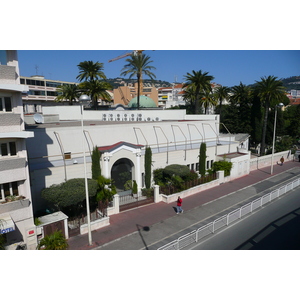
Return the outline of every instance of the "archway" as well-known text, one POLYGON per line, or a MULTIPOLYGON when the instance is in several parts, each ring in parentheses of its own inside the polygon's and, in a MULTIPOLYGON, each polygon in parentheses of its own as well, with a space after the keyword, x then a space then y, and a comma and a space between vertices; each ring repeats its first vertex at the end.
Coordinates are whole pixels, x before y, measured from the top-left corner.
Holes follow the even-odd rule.
POLYGON ((117 189, 117 191, 123 191, 125 190, 124 186, 127 180, 132 180, 132 169, 134 165, 133 165, 132 161, 126 158, 122 158, 122 159, 117 160, 112 167, 111 172, 111 178, 113 181, 117 189))

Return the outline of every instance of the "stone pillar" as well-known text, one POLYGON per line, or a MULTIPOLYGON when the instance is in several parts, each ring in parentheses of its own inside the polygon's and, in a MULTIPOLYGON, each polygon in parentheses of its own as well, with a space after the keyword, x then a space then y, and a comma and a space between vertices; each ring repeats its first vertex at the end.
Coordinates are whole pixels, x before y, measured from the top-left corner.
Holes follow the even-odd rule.
POLYGON ((159 185, 155 185, 153 186, 154 188, 154 202, 157 203, 161 201, 159 194, 159 185))
POLYGON ((221 170, 216 172, 217 174, 217 179, 219 180, 219 184, 225 183, 224 182, 224 170, 221 170))
POLYGON ((110 178, 109 170, 109 166, 110 156, 109 157, 108 153, 104 153, 103 155, 104 167, 104 172, 103 176, 106 178, 110 178))
POLYGON ((142 184, 141 177, 141 150, 139 150, 141 149, 137 150, 136 155, 136 163, 135 178, 138 188, 138 194, 140 194, 142 184))
POLYGON ((120 212, 120 208, 119 210, 120 205, 119 200, 120 202, 119 197, 119 196, 120 195, 116 194, 115 193, 113 201, 114 209, 114 213, 117 214, 120 212))

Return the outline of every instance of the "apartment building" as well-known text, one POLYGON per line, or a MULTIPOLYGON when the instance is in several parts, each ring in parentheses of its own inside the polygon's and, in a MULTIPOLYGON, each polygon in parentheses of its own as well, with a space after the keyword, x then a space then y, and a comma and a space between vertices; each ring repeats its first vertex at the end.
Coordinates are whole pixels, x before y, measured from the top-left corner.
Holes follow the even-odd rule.
POLYGON ((34 136, 34 132, 25 132, 24 121, 24 117, 22 103, 22 93, 28 93, 28 86, 20 84, 19 68, 18 64, 17 51, 13 50, 1 50, 0 53, 0 235, 6 249, 16 249, 20 247, 28 249, 35 249, 37 243, 36 232, 36 228, 34 224, 27 155, 26 144, 26 139, 34 136))
MULTIPOLYGON (((42 113, 42 106, 50 106, 57 105, 57 101, 56 103, 55 100, 58 94, 57 91, 57 87, 59 86, 71 84, 75 84, 77 83, 62 81, 45 79, 44 76, 34 75, 35 76, 28 77, 20 76, 20 83, 28 86, 29 89, 28 92, 22 95, 23 106, 23 110, 25 114, 42 113)), ((69 105, 69 100, 60 102, 60 105, 69 105)))

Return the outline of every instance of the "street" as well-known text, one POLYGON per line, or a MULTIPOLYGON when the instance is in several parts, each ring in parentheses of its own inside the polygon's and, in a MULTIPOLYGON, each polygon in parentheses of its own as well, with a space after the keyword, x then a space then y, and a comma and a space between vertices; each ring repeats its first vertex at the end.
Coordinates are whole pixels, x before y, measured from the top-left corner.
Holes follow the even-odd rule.
POLYGON ((191 245, 188 249, 199 250, 272 250, 296 250, 300 249, 300 199, 299 195, 300 189, 299 187, 277 199, 245 218, 233 224, 200 243, 191 245))

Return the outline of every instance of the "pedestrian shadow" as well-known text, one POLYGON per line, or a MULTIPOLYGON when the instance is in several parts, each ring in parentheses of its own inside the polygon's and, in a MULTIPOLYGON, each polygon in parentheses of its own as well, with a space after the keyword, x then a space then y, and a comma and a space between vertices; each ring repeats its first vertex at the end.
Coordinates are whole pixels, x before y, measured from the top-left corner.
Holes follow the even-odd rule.
POLYGON ((173 205, 174 212, 177 213, 177 207, 174 207, 173 205))

